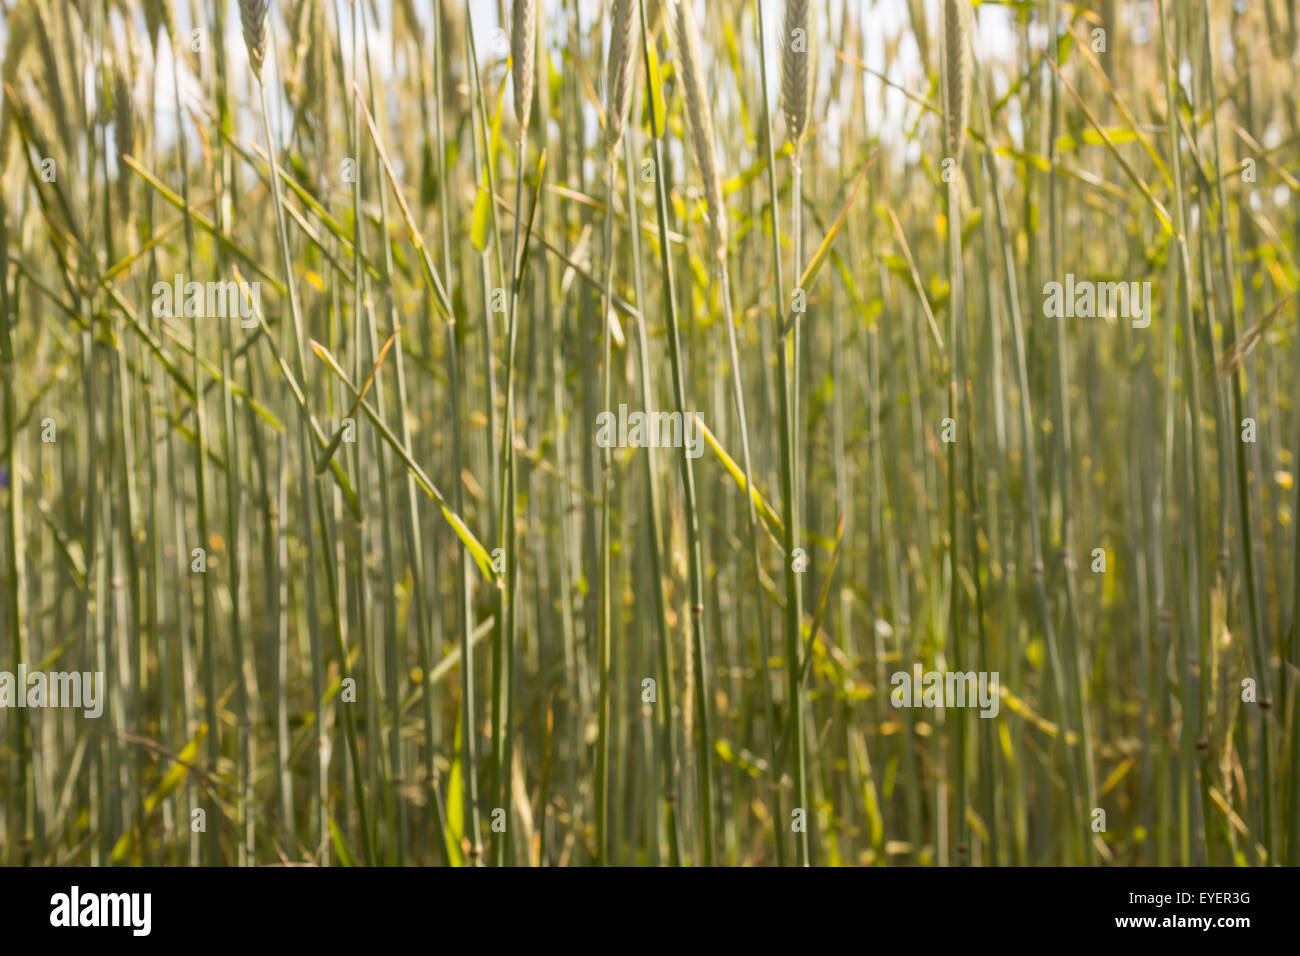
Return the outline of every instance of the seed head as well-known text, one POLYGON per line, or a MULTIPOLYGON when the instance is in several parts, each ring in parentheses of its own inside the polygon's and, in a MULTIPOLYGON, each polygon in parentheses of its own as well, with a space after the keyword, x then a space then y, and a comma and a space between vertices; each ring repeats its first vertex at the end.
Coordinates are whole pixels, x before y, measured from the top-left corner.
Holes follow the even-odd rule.
POLYGON ((113 97, 115 138, 115 143, 118 159, 134 151, 136 134, 135 112, 131 89, 130 80, 124 69, 119 67, 115 72, 113 97))
POLYGON ((143 5, 146 25, 149 32, 148 41, 150 46, 155 46, 158 41, 159 28, 163 28, 170 40, 173 32, 174 16, 172 0, 146 0, 143 5))
POLYGON ((632 55, 633 47, 633 29, 637 21, 638 9, 638 0, 614 0, 612 9, 611 28, 607 75, 606 129, 607 144, 611 153, 616 149, 623 135, 633 82, 634 59, 632 55))
POLYGON ((649 27, 649 33, 652 38, 658 35, 658 31, 662 25, 665 7, 669 4, 670 0, 646 0, 646 6, 647 20, 649 27))
POLYGON ((970 37, 972 15, 969 0, 943 0, 945 145, 949 156, 960 163, 968 121, 971 94, 972 60, 970 37))
POLYGON ((262 78, 262 69, 267 50, 268 32, 268 16, 270 0, 239 0, 241 23, 251 68, 260 84, 262 78))
POLYGON ((514 0, 512 10, 511 49, 514 108, 521 138, 525 135, 532 104, 535 72, 534 61, 536 37, 537 0, 514 0))
POLYGON ((786 0, 782 52, 782 100, 788 136, 796 150, 800 150, 808 132, 813 88, 815 55, 813 18, 816 9, 811 0, 786 0))
POLYGON ((113 96, 114 120, 114 137, 118 166, 119 198, 124 209, 128 207, 130 193, 129 188, 130 179, 122 157, 135 152, 136 120, 130 80, 124 68, 120 67, 115 71, 113 96))
POLYGON ((714 142, 713 124, 705 80, 698 27, 692 9, 693 0, 676 0, 672 16, 676 50, 684 91, 687 122, 694 152, 701 172, 708 211, 714 255, 720 260, 726 256, 726 224, 718 162, 714 142))

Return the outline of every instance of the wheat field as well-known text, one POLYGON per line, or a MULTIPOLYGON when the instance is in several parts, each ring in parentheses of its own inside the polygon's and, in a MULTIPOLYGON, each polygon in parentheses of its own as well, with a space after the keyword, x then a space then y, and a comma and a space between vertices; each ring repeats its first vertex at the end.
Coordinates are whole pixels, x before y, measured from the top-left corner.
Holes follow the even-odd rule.
POLYGON ((1300 450, 1300 3, 1290 0, 332 0, 2 0, 0 40, 0 865, 1272 865, 1300 863, 1300 545, 1296 472, 1300 450))

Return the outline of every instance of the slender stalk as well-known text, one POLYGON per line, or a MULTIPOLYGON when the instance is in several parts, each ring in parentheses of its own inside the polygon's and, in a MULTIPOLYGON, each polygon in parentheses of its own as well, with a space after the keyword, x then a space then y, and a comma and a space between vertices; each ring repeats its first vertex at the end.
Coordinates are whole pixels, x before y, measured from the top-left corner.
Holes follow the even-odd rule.
MULTIPOLYGON (((195 424, 195 493, 197 518, 196 535, 198 546, 206 550, 210 542, 206 490, 208 486, 207 431, 203 395, 198 320, 195 312, 190 321, 192 351, 191 382, 194 398, 195 424)), ((216 667, 212 653, 214 634, 212 611, 213 597, 209 576, 204 572, 201 587, 201 608, 196 620, 198 627, 194 640, 202 647, 206 720, 210 729, 207 739, 209 763, 214 771, 217 766, 220 750, 220 737, 216 715, 216 667)), ((181 101, 176 48, 168 30, 168 40, 171 45, 172 85, 176 105, 177 139, 181 169, 181 194, 186 210, 190 209, 187 150, 181 101)), ((217 815, 212 813, 214 826, 208 827, 205 845, 209 866, 218 863, 220 853, 219 829, 216 825, 217 815)), ((196 275, 192 218, 187 214, 184 219, 187 272, 192 281, 196 275)))
MULTIPOLYGON (((1021 310, 1019 286, 1003 197, 992 152, 985 150, 983 156, 995 214, 1015 351, 1015 366, 1020 415, 1019 419, 1026 518, 1030 544, 1030 573, 1037 610, 1048 651, 1058 720, 1061 731, 1057 737, 1057 753, 1065 771, 1068 794, 1074 794, 1076 776, 1066 740, 1069 724, 1063 672, 1055 626, 1044 579, 1045 563, 1039 523, 1035 436, 1031 384, 1028 371, 1026 338, 1021 310)), ((1077 830, 1085 824, 1076 812, 1074 799, 1068 798, 1070 826, 1077 830)), ((988 125, 987 101, 981 98, 986 129, 988 125)))
MULTIPOLYGON (((1263 629, 1256 569, 1247 449, 1245 441, 1233 441, 1238 521, 1242 536, 1243 598, 1247 608, 1254 668, 1259 683, 1260 737, 1259 748, 1262 840, 1269 866, 1278 862, 1273 816, 1273 777, 1271 763, 1271 710, 1273 702, 1269 681, 1270 655, 1263 629)), ((1224 303, 1226 320, 1223 330, 1225 353, 1237 340, 1236 303, 1237 286, 1228 236, 1228 211, 1223 176, 1218 176, 1216 184, 1218 243, 1226 287, 1221 298, 1224 303)), ((1203 41, 1211 103, 1218 104, 1214 77, 1208 0, 1202 0, 1204 34, 1203 41)), ((1231 375, 1231 429, 1243 414, 1243 363, 1238 362, 1231 375)), ((1217 110, 1211 109, 1212 146, 1215 168, 1221 169, 1217 110)))
MULTIPOLYGON (((703 633, 703 563, 693 464, 683 441, 679 461, 685 504, 689 578, 689 622, 686 626, 686 641, 691 646, 696 709, 696 769, 698 778, 701 861, 704 866, 713 866, 714 844, 712 746, 709 695, 703 633)), ((664 159, 659 122, 653 104, 649 107, 656 191, 656 206, 663 294, 662 298, 667 327, 674 400, 683 422, 689 413, 679 328, 677 295, 668 243, 667 199, 664 184, 664 159)), ((646 76, 652 76, 649 32, 645 0, 638 0, 641 24, 642 50, 646 76)))
MULTIPOLYGON (((1081 795, 1089 812, 1097 806, 1096 787, 1087 693, 1087 669, 1077 634, 1077 618, 1074 593, 1074 523, 1071 500, 1073 450, 1069 395, 1069 371, 1063 315, 1058 314, 1053 327, 1053 342, 1056 360, 1055 420, 1059 423, 1056 452, 1058 492, 1061 504, 1061 567, 1064 601, 1064 633, 1075 715, 1074 720, 1081 737, 1080 757, 1085 788, 1081 795)), ((1048 227, 1050 274, 1055 277, 1061 274, 1061 222, 1059 212, 1059 166, 1057 148, 1060 114, 1059 93, 1061 80, 1056 57, 1059 19, 1056 0, 1048 0, 1047 14, 1048 34, 1047 51, 1052 70, 1048 110, 1049 178, 1048 227)), ((1096 858, 1092 840, 1083 840, 1085 862, 1091 862, 1096 858)))
MULTIPOLYGON (((610 496, 613 479, 612 444, 607 442, 602 449, 601 474, 600 557, 598 657, 598 730, 596 764, 596 865, 606 865, 609 861, 608 831, 610 771, 609 767, 611 688, 610 662, 613 621, 611 562, 610 496)), ((612 341, 610 329, 614 252, 614 203, 617 186, 618 166, 615 149, 610 149, 605 177, 608 183, 605 243, 605 293, 601 303, 603 356, 602 361, 602 409, 607 412, 612 408, 612 341)))
MULTIPOLYGON (((0 196, 0 396, 6 441, 4 465, 8 485, 5 506, 5 583, 8 629, 11 636, 11 666, 15 674, 26 660, 27 640, 25 605, 26 579, 24 553, 18 545, 23 539, 23 492, 21 446, 16 429, 17 405, 14 389, 16 371, 13 330, 16 318, 15 299, 9 288, 9 250, 8 199, 0 196)), ((18 792, 6 808, 7 842, 11 850, 6 862, 27 862, 29 852, 12 849, 27 846, 32 822, 34 792, 31 776, 31 743, 25 709, 20 709, 11 724, 12 748, 18 757, 18 792)))
MULTIPOLYGON (((662 767, 664 818, 667 834, 669 863, 673 866, 681 866, 681 840, 676 797, 676 755, 674 719, 674 684, 672 670, 672 654, 663 591, 663 564, 659 532, 662 512, 655 465, 656 449, 652 445, 643 451, 648 527, 652 532, 646 536, 649 560, 660 677, 658 685, 659 710, 661 714, 659 756, 662 767)), ((627 178, 627 190, 631 252, 638 307, 647 301, 644 294, 639 239, 639 224, 635 190, 631 176, 627 178)), ((654 408, 647 321, 636 321, 642 405, 647 411, 654 408)), ((632 147, 630 137, 624 137, 624 161, 627 168, 632 169, 632 147)))
MULTIPOLYGON (((237 736, 239 779, 237 863, 242 866, 256 863, 252 774, 255 758, 250 684, 254 670, 245 658, 241 538, 243 525, 241 455, 234 408, 233 323, 227 319, 221 325, 222 428, 224 432, 226 533, 228 552, 227 588, 230 607, 231 645, 236 674, 239 732, 237 736)), ((214 59, 217 70, 214 82, 218 107, 216 122, 219 128, 229 131, 231 123, 226 92, 225 11, 219 4, 214 10, 214 59)), ((233 207, 232 183, 233 169, 224 139, 217 137, 219 143, 217 168, 219 172, 216 224, 219 232, 229 233, 229 212, 233 207)), ((216 253, 219 275, 224 274, 225 254, 219 243, 216 253)))
MULTIPOLYGON (((270 130, 269 109, 265 86, 258 78, 264 139, 270 166, 270 175, 285 285, 288 291, 298 380, 306 383, 304 337, 280 190, 275 150, 270 130)), ((314 566, 312 521, 319 519, 322 536, 328 529, 323 504, 318 499, 320 491, 308 474, 311 459, 307 451, 307 423, 299 421, 299 475, 304 524, 302 533, 307 543, 309 608, 314 614, 314 566), (309 511, 315 497, 317 515, 312 516, 309 511)), ((350 707, 343 706, 346 737, 352 764, 355 793, 365 858, 368 864, 373 862, 373 848, 360 767, 355 724, 350 707)), ((347 666, 348 658, 343 645, 336 574, 330 545, 326 541, 323 552, 340 670, 347 666)), ((318 733, 322 733, 323 703, 322 669, 318 654, 313 653, 313 679, 318 733)), ((323 844, 326 832, 324 799, 317 804, 319 834, 323 844)), ((320 754, 321 793, 324 793, 325 755, 323 748, 320 754)), ((317 639, 314 626, 310 631, 314 643, 317 639)))

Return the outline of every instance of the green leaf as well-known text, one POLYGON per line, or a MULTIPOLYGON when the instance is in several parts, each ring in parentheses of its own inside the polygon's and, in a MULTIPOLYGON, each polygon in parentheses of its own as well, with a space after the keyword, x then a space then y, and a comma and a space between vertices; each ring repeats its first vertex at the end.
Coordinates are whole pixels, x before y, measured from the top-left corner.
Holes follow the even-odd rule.
POLYGON ((901 278, 910 282, 911 276, 910 269, 907 262, 903 257, 891 254, 885 254, 881 256, 881 261, 885 264, 889 271, 901 278))
POLYGON ((328 827, 332 843, 339 858, 339 862, 346 867, 355 867, 357 863, 356 859, 348 845, 333 816, 328 815, 328 827))
POLYGON ((469 551, 479 569, 488 580, 495 580, 490 559, 485 549, 462 519, 451 510, 442 494, 415 460, 405 445, 394 435, 389 427, 369 403, 364 400, 364 390, 357 388, 328 350, 318 342, 309 339, 309 346, 352 394, 357 400, 356 404, 376 428, 380 436, 394 451, 404 463, 423 492, 438 504, 445 519, 469 551))
POLYGON ((494 573, 489 555, 483 546, 461 518, 452 511, 445 505, 440 505, 442 514, 457 536, 469 551, 481 573, 489 580, 494 579, 494 573))
POLYGON ((314 468, 315 474, 320 475, 329 465, 340 444, 345 433, 345 426, 347 421, 355 418, 359 404, 372 384, 385 357, 393 345, 400 330, 400 325, 390 336, 380 351, 376 361, 347 415, 336 430, 330 441, 317 460, 314 468))
POLYGON ((1051 172, 1051 162, 1040 154, 1017 150, 1007 147, 996 147, 994 151, 997 155, 1016 160, 1032 166, 1036 169, 1043 172, 1051 172))
MULTIPOLYGON (((835 240, 845 223, 849 211, 857 197, 876 154, 874 151, 859 173, 844 205, 811 258, 799 279, 796 287, 808 291, 822 266, 828 257, 835 240)), ((796 314, 792 312, 785 326, 786 333, 794 326, 796 314)))

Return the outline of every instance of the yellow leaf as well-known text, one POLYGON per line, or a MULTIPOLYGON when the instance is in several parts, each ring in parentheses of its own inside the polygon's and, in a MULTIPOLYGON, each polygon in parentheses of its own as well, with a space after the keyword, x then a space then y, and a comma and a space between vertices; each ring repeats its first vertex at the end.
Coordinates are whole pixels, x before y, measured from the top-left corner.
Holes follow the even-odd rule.
MULTIPOLYGON (((197 758, 200 746, 208 733, 208 725, 204 723, 193 739, 189 741, 178 755, 175 764, 171 767, 158 786, 146 800, 143 807, 145 821, 152 816, 162 803, 183 781, 197 758)), ((116 863, 123 862, 136 846, 136 835, 140 828, 133 828, 123 833, 113 848, 110 859, 116 863)))
POLYGON ((651 130, 662 137, 664 133, 666 113, 666 106, 663 95, 663 84, 659 62, 654 46, 649 47, 649 78, 648 87, 650 107, 653 111, 652 124, 651 130))
POLYGON ((1105 795, 1117 785, 1131 769, 1135 761, 1135 756, 1129 756, 1118 765, 1111 773, 1104 782, 1100 788, 1099 795, 1105 795))
POLYGON ((471 239, 474 246, 480 253, 487 249, 491 217, 490 196, 489 191, 481 184, 478 189, 473 207, 471 229, 471 239))
POLYGON ((458 718, 455 733, 455 757, 448 778, 448 788, 446 798, 446 819, 444 839, 451 866, 465 866, 464 858, 461 846, 464 833, 464 797, 463 769, 461 755, 462 727, 458 718))
MULTIPOLYGON (((730 455, 724 450, 716 438, 700 418, 697 413, 694 417, 698 429, 742 492, 746 492, 746 479, 743 471, 730 455)), ((775 533, 783 530, 783 525, 775 512, 759 492, 755 490, 753 494, 754 503, 760 515, 775 533)))
POLYGON ((170 769, 157 788, 147 799, 144 806, 146 814, 153 812, 179 785, 189 773, 190 766, 195 762, 199 749, 208 732, 208 725, 204 723, 195 736, 185 747, 178 756, 178 760, 170 769))

